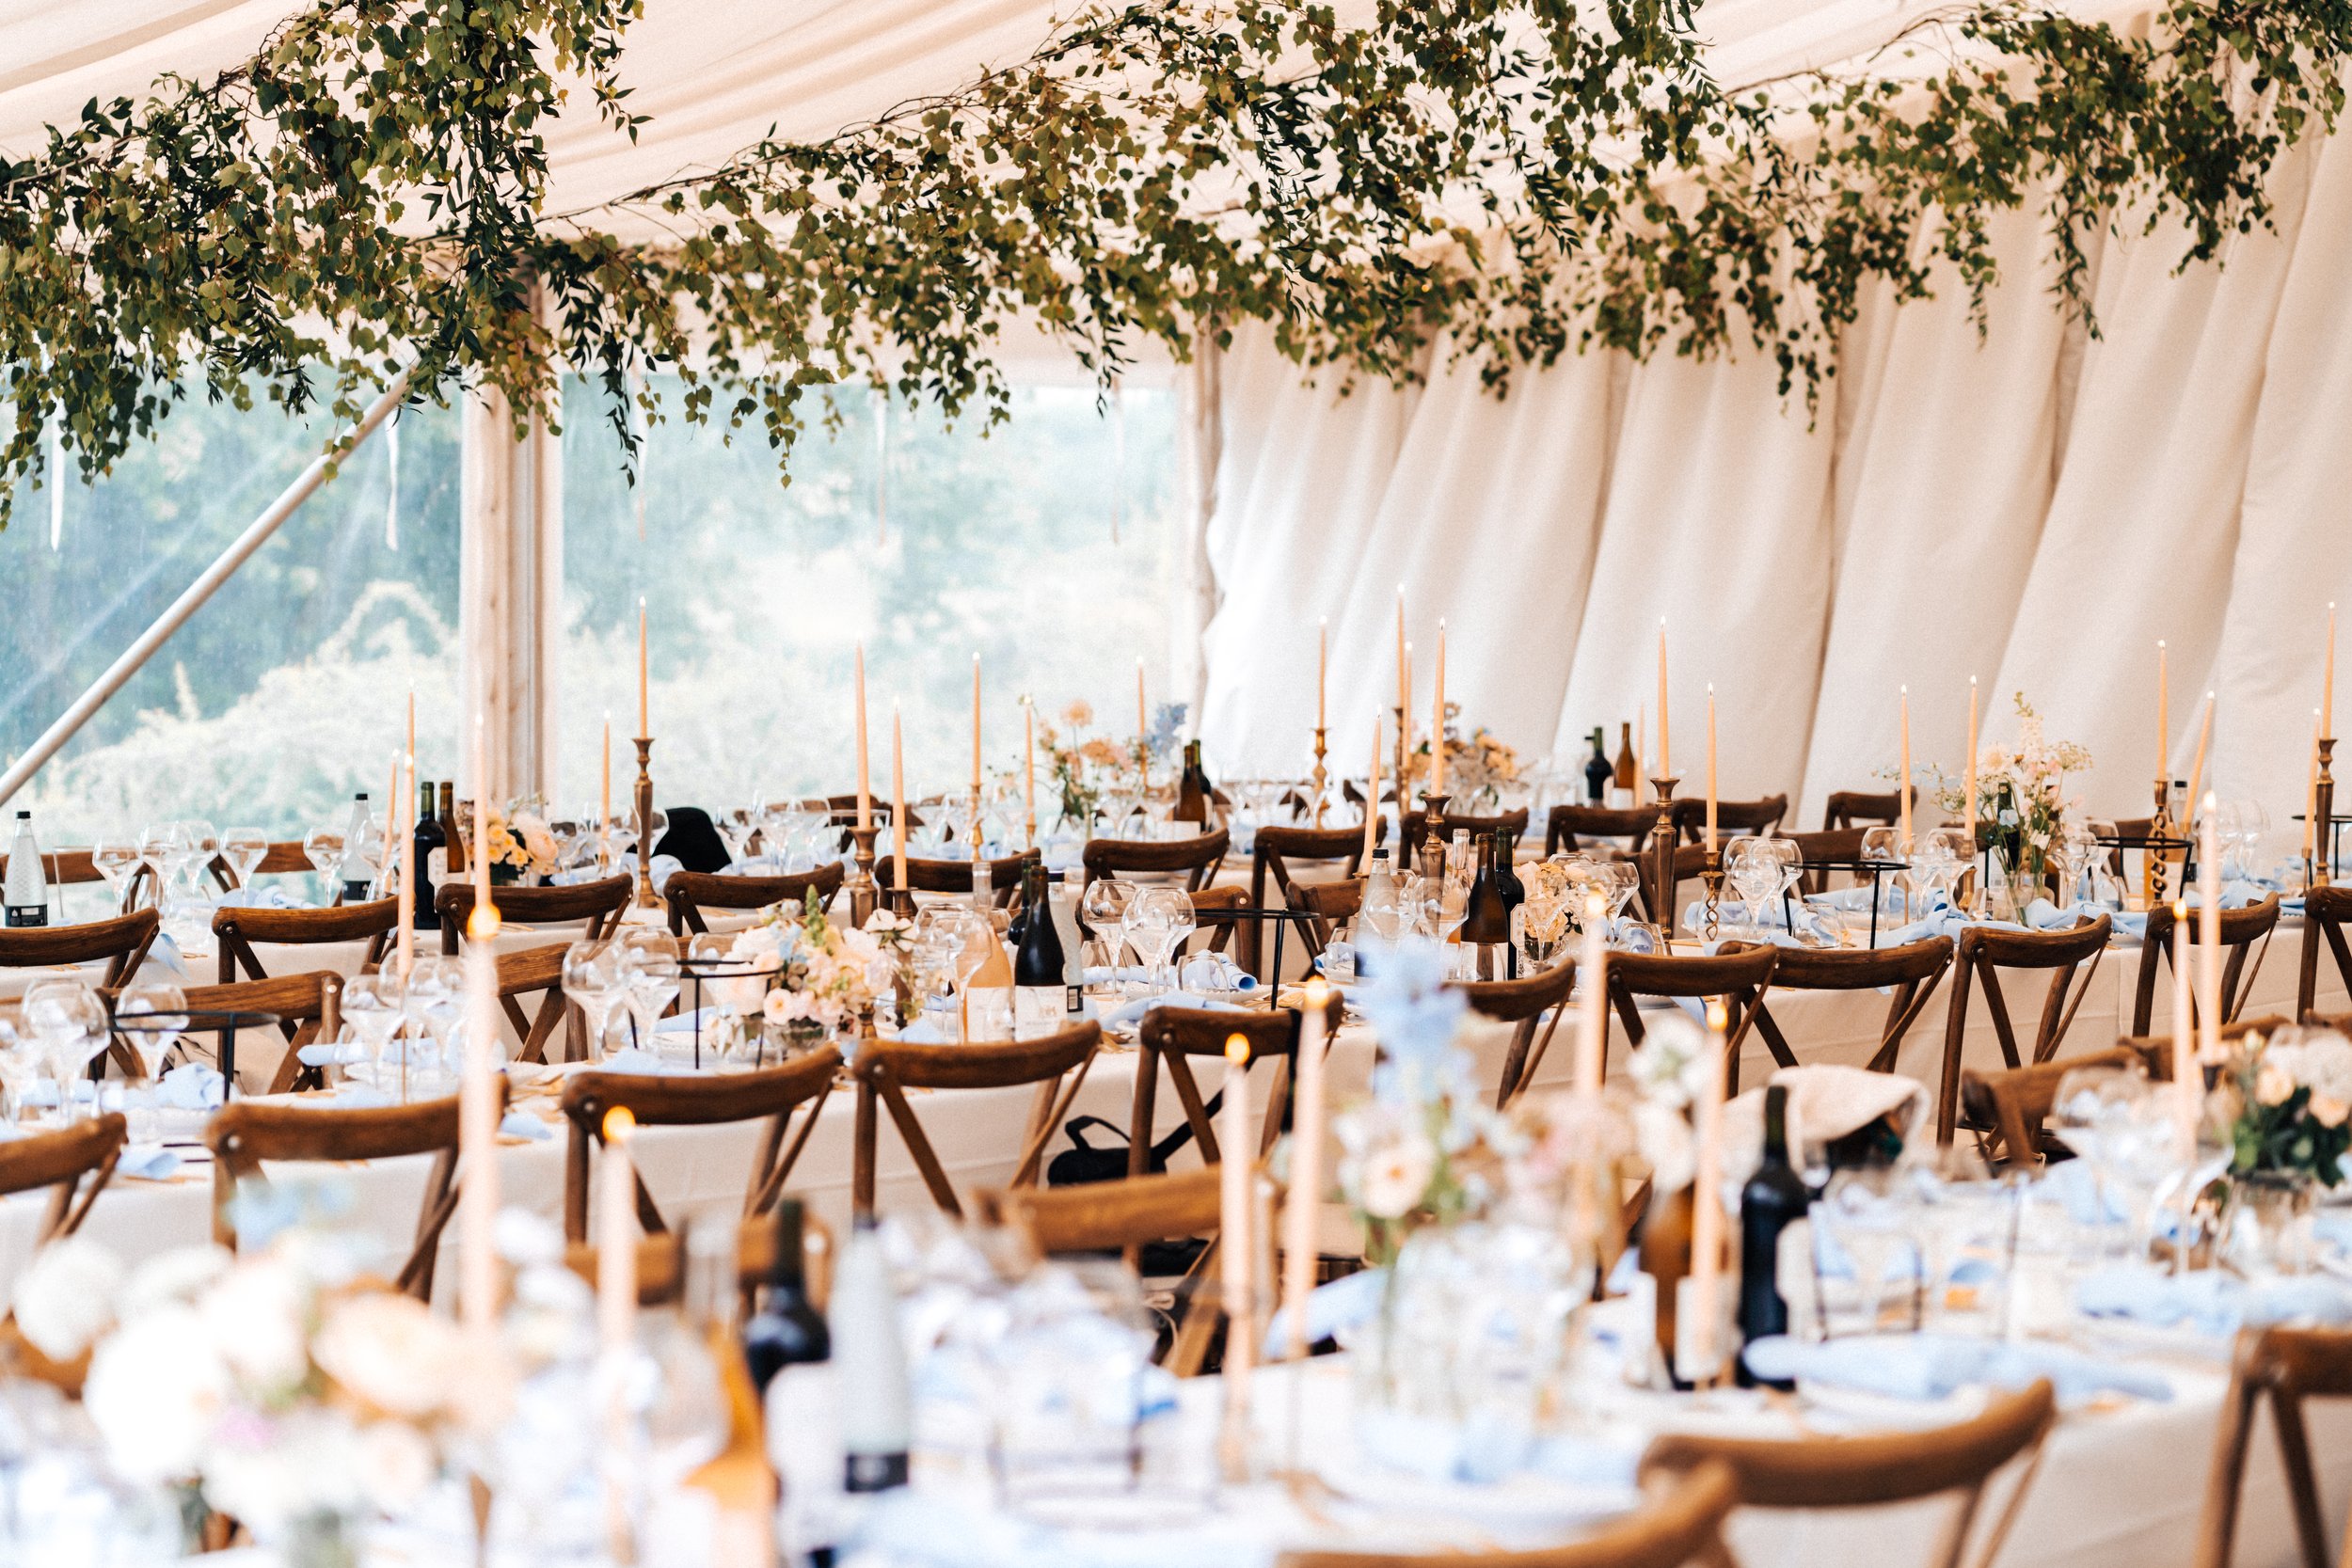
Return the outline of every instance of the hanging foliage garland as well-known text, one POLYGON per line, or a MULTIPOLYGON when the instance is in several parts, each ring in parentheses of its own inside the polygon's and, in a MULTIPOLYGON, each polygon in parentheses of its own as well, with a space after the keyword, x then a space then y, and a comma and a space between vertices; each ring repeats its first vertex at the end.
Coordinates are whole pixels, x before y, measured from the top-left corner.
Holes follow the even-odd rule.
POLYGON ((2284 150, 2340 113, 2352 2, 2176 0, 2140 36, 2011 0, 1925 12, 1859 69, 1740 86, 1713 80, 1684 0, 1386 0, 1352 26, 1306 0, 1171 0, 1087 8, 1027 58, 818 142, 768 138, 723 163, 586 211, 550 212, 545 133, 561 111, 593 113, 614 136, 639 133, 621 76, 626 35, 644 0, 330 0, 284 23, 246 65, 205 83, 166 77, 145 100, 94 103, 22 161, 0 160, 0 391, 12 412, 0 451, 0 521, 40 467, 43 428, 56 420, 86 478, 101 474, 185 396, 331 407, 347 420, 404 365, 418 398, 494 385, 522 418, 548 406, 564 367, 596 374, 625 451, 655 409, 642 372, 658 365, 682 377, 681 418, 759 431, 788 458, 808 390, 861 376, 952 413, 1008 404, 993 341, 1007 320, 1044 323, 1108 386, 1146 341, 1188 357, 1199 335, 1262 319, 1286 355, 1390 379, 1416 375, 1440 331, 1500 388, 1518 366, 1590 346, 1708 354, 1748 338, 1778 356, 1785 390, 1817 388, 1867 284, 1921 296, 1941 264, 1980 302, 1995 278, 1988 220, 2024 203, 2042 208, 2063 307, 2089 313, 2087 245, 2101 230, 2174 223, 2193 261, 2268 219, 2267 178, 2284 150))

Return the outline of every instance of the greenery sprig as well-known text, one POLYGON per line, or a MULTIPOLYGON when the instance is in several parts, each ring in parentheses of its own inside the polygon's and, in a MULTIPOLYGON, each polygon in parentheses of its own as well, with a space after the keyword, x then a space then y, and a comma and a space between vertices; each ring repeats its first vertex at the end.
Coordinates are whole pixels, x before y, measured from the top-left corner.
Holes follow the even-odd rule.
POLYGON ((1862 68, 1729 88, 1711 78, 1685 0, 1614 0, 1599 14, 1561 0, 1387 0, 1359 26, 1308 0, 1158 0, 1087 7, 1027 58, 817 142, 768 137, 730 159, 585 211, 549 212, 545 130, 574 83, 612 135, 636 135, 621 63, 642 0, 328 0, 287 22, 246 66, 206 83, 167 77, 145 101, 93 104, 35 153, 0 166, 0 385, 13 412, 0 453, 0 520, 39 466, 52 422, 93 478, 188 396, 329 404, 348 418, 405 365, 417 398, 480 384, 502 391, 520 420, 548 409, 564 368, 594 374, 625 452, 658 409, 640 372, 659 366, 685 381, 682 418, 758 431, 788 459, 808 389, 859 377, 953 413, 1008 406, 996 334, 1017 316, 1043 322, 1107 385, 1152 341, 1181 357, 1256 319, 1293 359, 1394 380, 1423 374, 1440 333, 1500 389, 1518 366, 1589 347, 1708 354, 1749 341, 1777 356, 1784 389, 1812 392, 1834 372, 1836 338, 1874 279, 1916 298, 1947 269, 1978 304, 1998 277, 1988 225, 2003 209, 2038 208, 2057 260, 2061 306, 2088 314, 2089 244, 2098 231, 2178 224, 2187 262, 2268 220, 2270 177, 2284 150, 2340 113, 2352 0, 2175 0, 2142 38, 2011 0, 1928 12, 1862 68))

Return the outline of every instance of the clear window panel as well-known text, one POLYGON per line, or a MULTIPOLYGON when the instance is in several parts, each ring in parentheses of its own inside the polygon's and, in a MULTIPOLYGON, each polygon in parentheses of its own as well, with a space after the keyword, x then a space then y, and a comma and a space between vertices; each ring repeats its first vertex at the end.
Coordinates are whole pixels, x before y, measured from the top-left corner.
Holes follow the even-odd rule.
MULTIPOLYGON (((446 774, 454 756, 458 601, 458 420, 454 410, 411 408, 358 450, 8 805, 32 811, 44 846, 87 845, 98 832, 129 832, 159 819, 203 816, 218 828, 255 827, 283 840, 346 815, 353 793, 367 790, 379 816, 412 689, 417 697, 421 773, 446 774)), ((0 539, 0 571, 10 612, 0 620, 0 751, 19 756, 312 460, 334 427, 326 413, 299 420, 262 402, 247 410, 199 402, 185 404, 94 486, 68 475, 57 513, 48 489, 29 495, 0 539)))
MULTIPOLYGON (((865 388, 837 390, 838 430, 827 432, 813 412, 787 487, 762 434, 748 425, 729 446, 716 430, 665 421, 651 429, 640 503, 620 473, 618 442, 593 390, 575 386, 567 404, 564 466, 566 630, 560 792, 576 807, 597 803, 604 722, 611 721, 612 803, 625 810, 635 769, 637 606, 643 596, 650 630, 652 768, 659 802, 730 810, 758 796, 840 794, 854 787, 853 651, 865 643, 874 793, 888 799, 892 705, 902 712, 910 799, 968 785, 973 654, 982 657, 984 768, 994 777, 1018 773, 1025 736, 1019 698, 1032 696, 1044 721, 1085 701, 1095 712, 1094 734, 1133 735, 1138 657, 1152 708, 1168 699, 1177 484, 1174 393, 1132 388, 1106 409, 1091 388, 1036 387, 1019 390, 1009 421, 985 432, 977 417, 951 425, 897 404, 882 415, 865 388)), ((1040 766, 1040 832, 1054 822, 1047 771, 1040 766)))

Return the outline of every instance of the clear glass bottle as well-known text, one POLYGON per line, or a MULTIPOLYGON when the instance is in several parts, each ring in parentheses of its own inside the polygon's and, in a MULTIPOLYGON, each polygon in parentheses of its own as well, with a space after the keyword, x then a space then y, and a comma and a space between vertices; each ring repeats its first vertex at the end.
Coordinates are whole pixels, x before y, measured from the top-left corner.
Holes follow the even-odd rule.
POLYGON ((9 848, 5 879, 5 892, 0 897, 5 906, 5 925, 9 927, 45 927, 49 924, 48 883, 29 810, 19 810, 9 848))

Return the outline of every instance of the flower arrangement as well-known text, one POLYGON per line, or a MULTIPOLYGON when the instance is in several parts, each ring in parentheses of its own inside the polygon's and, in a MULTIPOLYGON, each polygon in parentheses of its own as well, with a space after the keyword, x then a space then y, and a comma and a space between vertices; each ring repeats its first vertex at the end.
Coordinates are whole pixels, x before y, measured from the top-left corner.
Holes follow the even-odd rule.
MULTIPOLYGON (((2020 690, 2013 697, 2020 731, 2015 746, 1987 746, 1979 759, 1975 819, 1989 824, 1991 848, 2006 873, 2010 895, 2021 907, 2042 886, 2070 817, 2081 815, 2082 799, 2065 793, 2066 775, 2087 771, 2093 764, 2090 752, 2076 742, 2046 740, 2041 717, 2020 690)), ((1936 798, 1945 810, 1962 814, 1967 806, 1962 786, 1942 779, 1936 798)))
POLYGON ((1040 744, 1048 759, 1053 785, 1058 797, 1061 816, 1067 823, 1089 824, 1099 809, 1104 779, 1133 764, 1132 755, 1105 737, 1086 736, 1095 718, 1089 705, 1082 701, 1071 704, 1062 713, 1059 724, 1040 723, 1040 744))
POLYGON ((2267 1036, 2249 1034, 2241 1041, 2223 1082, 2234 1111, 2230 1125, 2232 1176, 2313 1178, 2331 1188, 2344 1180, 2343 1157, 2352 1142, 2352 1041, 2334 1030, 2288 1029, 2267 1036))
MULTIPOLYGON (((551 877, 561 868, 561 847, 545 816, 543 801, 535 795, 489 808, 485 836, 494 880, 537 880, 551 877)), ((471 853, 474 804, 461 814, 460 832, 468 835, 466 849, 471 853)))
POLYGON ((1152 711, 1151 726, 1144 738, 1146 752, 1152 766, 1165 768, 1179 761, 1183 745, 1183 731, 1189 710, 1189 703, 1160 703, 1152 711))
MULTIPOLYGON (((1447 779, 1454 800, 1465 810, 1499 805, 1502 786, 1518 781, 1521 769, 1516 750, 1482 725, 1465 739, 1458 730, 1459 704, 1451 702, 1446 705, 1445 736, 1447 779)), ((1429 773, 1431 747, 1426 739, 1407 757, 1408 784, 1418 783, 1429 773)))
POLYGON ((803 1022, 834 1031, 865 1015, 893 980, 906 951, 908 926, 895 914, 879 909, 863 928, 833 927, 812 891, 802 907, 771 906, 758 924, 738 934, 729 945, 729 958, 755 966, 753 974, 720 981, 722 1004, 758 1014, 764 1022, 782 1028, 803 1022))

